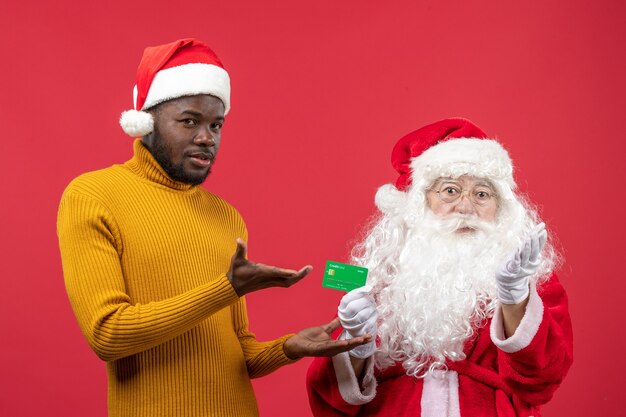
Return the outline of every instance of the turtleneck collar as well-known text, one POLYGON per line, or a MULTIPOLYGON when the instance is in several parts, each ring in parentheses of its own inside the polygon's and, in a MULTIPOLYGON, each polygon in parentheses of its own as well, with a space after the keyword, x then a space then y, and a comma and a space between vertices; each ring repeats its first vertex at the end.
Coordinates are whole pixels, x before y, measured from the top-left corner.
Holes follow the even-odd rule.
POLYGON ((155 159, 149 151, 143 144, 140 139, 136 139, 133 145, 134 152, 134 156, 123 165, 137 175, 149 181, 177 190, 188 190, 194 187, 193 185, 173 180, 167 174, 155 159))

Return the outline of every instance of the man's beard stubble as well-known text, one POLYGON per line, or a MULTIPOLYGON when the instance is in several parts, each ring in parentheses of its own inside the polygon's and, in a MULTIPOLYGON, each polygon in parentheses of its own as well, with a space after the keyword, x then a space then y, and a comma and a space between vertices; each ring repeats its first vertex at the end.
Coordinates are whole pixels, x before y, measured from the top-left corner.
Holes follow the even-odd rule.
POLYGON ((152 155, 169 177, 173 180, 194 186, 202 184, 206 179, 211 172, 212 164, 204 175, 193 175, 185 171, 182 162, 178 164, 173 164, 169 156, 171 150, 163 141, 160 134, 155 126, 153 143, 151 148, 149 149, 152 155))

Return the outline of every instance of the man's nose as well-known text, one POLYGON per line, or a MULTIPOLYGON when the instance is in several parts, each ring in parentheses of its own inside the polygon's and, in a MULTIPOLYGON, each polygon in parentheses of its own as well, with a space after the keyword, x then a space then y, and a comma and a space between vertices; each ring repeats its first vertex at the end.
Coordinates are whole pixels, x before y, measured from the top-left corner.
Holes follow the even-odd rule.
POLYGON ((454 210, 456 213, 463 214, 470 214, 474 213, 476 209, 474 205, 470 199, 469 194, 463 192, 457 201, 454 210))
POLYGON ((194 143, 197 145, 209 146, 214 146, 216 141, 213 133, 209 127, 201 127, 197 132, 196 136, 194 138, 194 143))

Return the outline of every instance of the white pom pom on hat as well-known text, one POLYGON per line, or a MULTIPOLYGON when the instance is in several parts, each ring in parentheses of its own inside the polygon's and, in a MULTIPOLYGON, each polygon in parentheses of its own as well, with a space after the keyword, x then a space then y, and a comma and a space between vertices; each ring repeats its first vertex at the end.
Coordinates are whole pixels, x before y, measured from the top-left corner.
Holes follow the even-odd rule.
POLYGON ((382 213, 389 214, 401 210, 405 206, 407 199, 407 193, 400 191, 392 184, 383 184, 377 191, 375 197, 375 204, 382 213))
POLYGON ((119 123, 124 132, 133 137, 140 137, 148 134, 153 131, 154 120, 150 113, 136 110, 130 110, 122 112, 119 123))
POLYGON ((181 97, 202 94, 209 94, 217 97, 223 102, 226 115, 230 109, 230 78, 216 54, 204 43, 196 39, 182 39, 168 44, 146 48, 138 68, 134 90, 134 109, 122 113, 120 120, 121 127, 129 136, 136 137, 148 134, 153 130, 154 122, 151 114, 145 111, 162 102, 181 97))

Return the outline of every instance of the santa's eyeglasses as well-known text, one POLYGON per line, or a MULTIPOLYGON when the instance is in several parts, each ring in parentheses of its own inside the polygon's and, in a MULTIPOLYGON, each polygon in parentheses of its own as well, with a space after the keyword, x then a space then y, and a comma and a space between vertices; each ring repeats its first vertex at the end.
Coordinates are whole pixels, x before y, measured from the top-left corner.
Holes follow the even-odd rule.
POLYGON ((429 189, 429 190, 434 192, 438 195, 439 199, 445 203, 453 203, 459 201, 464 194, 467 194, 471 202, 477 205, 482 206, 488 204, 496 195, 494 191, 485 185, 474 186, 473 188, 464 190, 460 185, 452 182, 444 182, 429 189))

